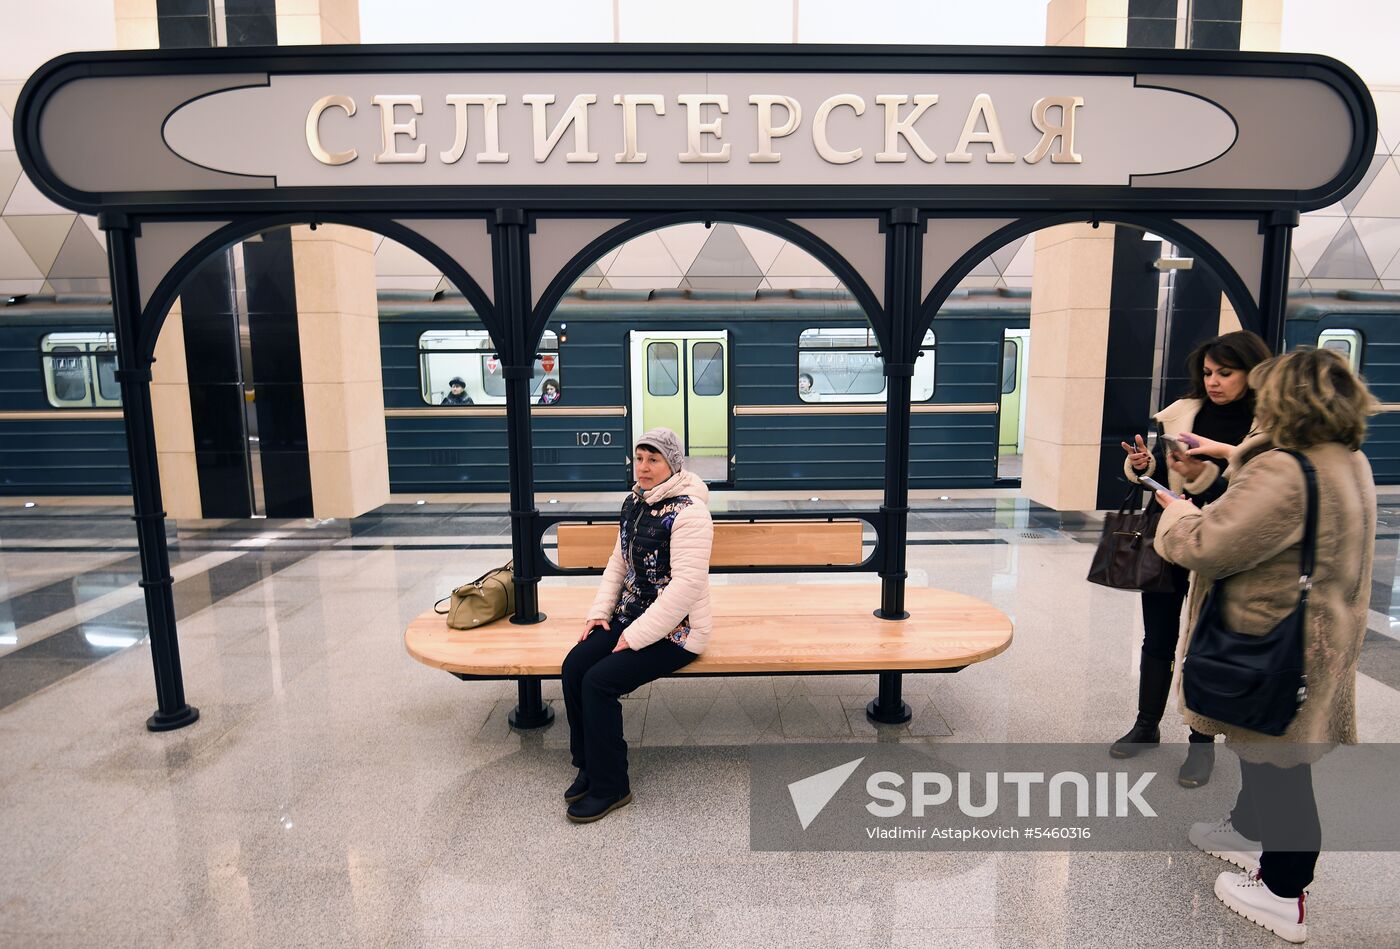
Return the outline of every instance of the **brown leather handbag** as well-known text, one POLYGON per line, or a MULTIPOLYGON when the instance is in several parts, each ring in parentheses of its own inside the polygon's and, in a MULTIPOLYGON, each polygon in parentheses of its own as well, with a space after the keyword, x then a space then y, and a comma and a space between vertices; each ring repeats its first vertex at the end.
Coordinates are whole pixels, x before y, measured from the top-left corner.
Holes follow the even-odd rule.
POLYGON ((514 611, 514 589, 512 577, 513 560, 502 567, 490 571, 475 580, 454 589, 450 596, 438 601, 434 608, 438 614, 447 616, 447 626, 456 629, 473 629, 506 617, 514 611), (448 609, 441 609, 443 603, 449 603, 448 609))
POLYGON ((1149 500, 1143 511, 1129 510, 1135 507, 1140 489, 1134 485, 1125 497, 1117 512, 1105 514, 1103 530, 1087 579, 1091 582, 1113 588, 1146 592, 1171 592, 1175 587, 1172 565, 1161 558, 1152 547, 1162 508, 1149 500))

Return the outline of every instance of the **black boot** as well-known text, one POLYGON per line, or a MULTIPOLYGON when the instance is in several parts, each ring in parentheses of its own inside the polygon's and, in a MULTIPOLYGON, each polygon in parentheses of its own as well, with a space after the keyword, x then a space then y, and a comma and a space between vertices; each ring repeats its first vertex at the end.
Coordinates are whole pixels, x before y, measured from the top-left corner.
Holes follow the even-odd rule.
POLYGON ((1144 750, 1147 745, 1157 745, 1160 741, 1159 725, 1165 708, 1172 677, 1173 662, 1143 654, 1141 658, 1138 703, 1138 716, 1132 728, 1110 747, 1110 755, 1115 758, 1131 758, 1144 750))
POLYGON ((566 813, 568 820, 575 823, 586 823, 596 821, 631 802, 634 796, 628 792, 622 795, 613 797, 602 797, 591 794, 586 795, 569 806, 566 813))
POLYGON ((1214 736, 1198 732, 1192 728, 1187 757, 1178 772, 1177 780, 1180 785, 1187 788, 1196 788, 1208 783, 1212 774, 1215 756, 1214 736))
POLYGON ((571 804, 581 799, 587 794, 589 786, 589 780, 585 770, 580 769, 574 781, 564 793, 564 798, 565 802, 571 804))

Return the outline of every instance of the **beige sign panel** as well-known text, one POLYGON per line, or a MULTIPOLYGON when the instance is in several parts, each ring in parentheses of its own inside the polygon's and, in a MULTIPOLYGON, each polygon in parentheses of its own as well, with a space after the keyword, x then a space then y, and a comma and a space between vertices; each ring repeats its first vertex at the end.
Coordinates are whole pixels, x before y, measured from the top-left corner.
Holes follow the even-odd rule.
POLYGON ((1235 123, 1227 112, 1203 98, 1169 90, 1137 87, 1130 76, 827 75, 574 73, 550 75, 273 75, 268 85, 206 95, 177 109, 164 125, 165 144, 189 163, 232 174, 275 178, 279 186, 467 185, 691 185, 712 184, 1129 185, 1134 175, 1164 174, 1205 164, 1225 153, 1236 139, 1235 123))
POLYGON ((476 189, 454 193, 463 201, 493 200, 504 189, 596 189, 616 197, 618 186, 676 189, 698 201, 780 188, 851 198, 860 187, 883 203, 956 195, 997 200, 996 188, 1056 201, 1073 192, 1164 208, 1174 193, 1234 207, 1327 204, 1362 172, 1375 117, 1364 87, 1346 67, 1321 57, 1082 50, 1069 57, 1055 50, 999 51, 847 48, 807 51, 719 48, 508 51, 490 48, 423 47, 415 50, 201 51, 199 58, 106 53, 73 54, 36 71, 20 98, 15 137, 26 169, 57 200, 80 208, 237 207, 237 194, 300 205, 308 188, 322 195, 353 189, 349 203, 367 198, 369 189, 476 189), (587 64, 553 72, 548 64, 561 60, 587 64), (759 72, 768 61, 794 68, 759 72))

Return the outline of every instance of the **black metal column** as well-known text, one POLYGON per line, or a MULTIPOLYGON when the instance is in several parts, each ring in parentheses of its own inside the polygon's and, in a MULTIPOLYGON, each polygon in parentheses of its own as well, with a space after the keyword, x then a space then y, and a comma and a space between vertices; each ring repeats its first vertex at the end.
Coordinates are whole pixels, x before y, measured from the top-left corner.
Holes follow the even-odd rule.
POLYGON ((146 609, 159 708, 146 722, 151 731, 167 731, 190 725, 198 719, 199 711, 186 703, 179 653, 174 602, 158 468, 150 389, 153 340, 145 340, 140 323, 142 311, 135 250, 136 227, 124 214, 101 214, 100 226, 106 232, 119 369, 116 374, 120 387, 132 482, 133 503, 146 609))
POLYGON ((875 615, 888 619, 906 618, 904 607, 911 418, 910 393, 918 342, 912 339, 919 300, 918 209, 900 208, 891 213, 886 244, 888 285, 885 298, 890 338, 884 342, 884 373, 887 378, 884 499, 881 508, 883 554, 879 574, 882 580, 882 603, 875 615))
MULTIPOLYGON (((891 212, 887 231, 886 260, 887 285, 885 298, 890 338, 883 343, 884 371, 887 378, 885 477, 881 535, 882 555, 879 573, 882 582, 881 607, 874 612, 877 617, 893 620, 908 618, 904 607, 911 423, 911 383, 919 343, 913 337, 920 297, 919 216, 917 208, 897 208, 891 212)), ((909 721, 913 714, 901 697, 902 677, 899 673, 880 673, 878 698, 867 705, 867 717, 881 724, 899 724, 909 721)))
POLYGON ((1285 347, 1285 332, 1289 269, 1292 233, 1299 222, 1299 214, 1295 211, 1275 211, 1260 222, 1260 229, 1264 236, 1263 261, 1260 290, 1260 332, 1274 353, 1282 353, 1285 347))
MULTIPOLYGON (((534 496, 530 389, 538 340, 530 339, 531 311, 527 219, 520 209, 497 209, 492 235, 497 345, 500 349, 506 392, 514 587, 516 602, 512 624, 535 624, 546 618, 538 609, 539 568, 534 528, 539 515, 534 496)), ((529 677, 518 679, 518 705, 507 717, 513 728, 529 729, 547 726, 554 720, 553 709, 542 701, 539 678, 529 677)))

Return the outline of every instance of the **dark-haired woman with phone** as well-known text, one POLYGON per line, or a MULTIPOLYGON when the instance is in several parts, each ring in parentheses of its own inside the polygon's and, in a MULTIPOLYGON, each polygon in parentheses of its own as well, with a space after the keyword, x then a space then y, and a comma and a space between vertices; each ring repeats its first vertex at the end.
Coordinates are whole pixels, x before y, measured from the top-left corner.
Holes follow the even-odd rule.
MULTIPOLYGON (((1172 492, 1202 507, 1224 493, 1224 461, 1187 455, 1187 446, 1172 442, 1183 432, 1230 445, 1239 445, 1254 428, 1254 395, 1248 384, 1250 369, 1272 356, 1264 340, 1252 332, 1241 331, 1218 336, 1199 345, 1188 357, 1191 392, 1155 414, 1159 437, 1150 451, 1142 435, 1121 444, 1127 454, 1124 469, 1129 480, 1138 484, 1143 476, 1166 482, 1172 492)), ((1171 685, 1183 605, 1189 588, 1189 570, 1172 564, 1173 587, 1169 592, 1141 592, 1144 637, 1140 662, 1137 717, 1131 729, 1110 747, 1111 756, 1127 759, 1160 742, 1160 724, 1171 685)), ((1214 736, 1191 729, 1188 755, 1178 772, 1177 782, 1186 788, 1207 784, 1214 767, 1214 736)))

